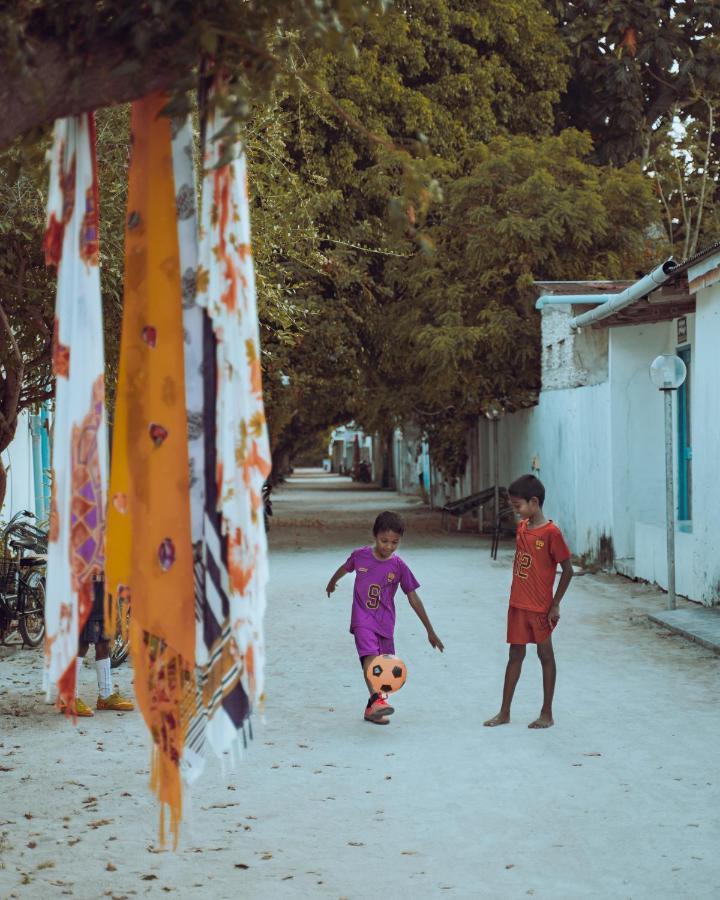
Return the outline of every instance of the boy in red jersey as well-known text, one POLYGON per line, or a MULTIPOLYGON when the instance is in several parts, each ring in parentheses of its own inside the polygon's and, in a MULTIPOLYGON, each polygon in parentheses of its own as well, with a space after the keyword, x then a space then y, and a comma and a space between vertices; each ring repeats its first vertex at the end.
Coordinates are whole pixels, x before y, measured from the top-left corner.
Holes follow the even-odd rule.
POLYGON ((552 632, 560 618, 559 606, 573 575, 570 553, 561 531, 555 523, 545 518, 542 509, 545 497, 545 487, 534 475, 524 475, 510 485, 508 492, 515 514, 519 520, 508 616, 507 641, 510 647, 500 711, 496 716, 484 722, 487 727, 509 723, 511 703, 520 674, 528 643, 536 643, 543 674, 543 705, 539 717, 527 727, 533 728, 546 728, 553 725, 552 705, 556 676, 556 666, 552 642, 552 632), (561 577, 553 595, 557 565, 561 566, 561 577))

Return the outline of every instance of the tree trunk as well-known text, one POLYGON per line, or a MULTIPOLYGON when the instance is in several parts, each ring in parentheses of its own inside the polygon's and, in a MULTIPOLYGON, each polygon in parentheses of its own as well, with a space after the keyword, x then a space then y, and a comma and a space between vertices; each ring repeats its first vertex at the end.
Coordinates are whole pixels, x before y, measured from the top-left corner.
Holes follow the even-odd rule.
POLYGON ((394 458, 393 449, 394 429, 391 429, 386 436, 382 479, 381 486, 384 488, 395 489, 396 483, 394 469, 394 458))

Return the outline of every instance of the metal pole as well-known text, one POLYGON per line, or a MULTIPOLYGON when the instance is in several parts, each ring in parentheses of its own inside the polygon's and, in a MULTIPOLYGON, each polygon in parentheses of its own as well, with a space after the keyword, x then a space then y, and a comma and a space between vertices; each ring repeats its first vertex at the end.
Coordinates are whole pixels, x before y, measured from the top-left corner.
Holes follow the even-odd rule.
POLYGON ((43 503, 43 482, 42 461, 41 438, 41 427, 39 415, 31 414, 29 417, 30 422, 32 457, 32 461, 34 496, 34 508, 35 514, 38 519, 42 519, 44 506, 43 503))
POLYGON ((493 419, 493 445, 494 467, 494 511, 496 524, 498 519, 500 510, 499 501, 499 462, 498 439, 498 433, 499 419, 493 419))
POLYGON ((668 610, 676 609, 675 578, 675 525, 674 502, 673 463, 673 438, 672 389, 663 389, 664 397, 665 452, 666 498, 666 528, 667 550, 668 590, 668 610))

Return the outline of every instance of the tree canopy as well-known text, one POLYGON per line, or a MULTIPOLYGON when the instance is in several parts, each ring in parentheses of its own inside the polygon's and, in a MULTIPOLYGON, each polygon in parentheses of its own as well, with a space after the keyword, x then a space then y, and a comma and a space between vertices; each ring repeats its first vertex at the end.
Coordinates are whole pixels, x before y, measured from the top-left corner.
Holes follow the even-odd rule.
POLYGON ((647 160, 664 137, 663 125, 675 118, 705 120, 707 116, 706 100, 716 100, 720 94, 720 73, 716 63, 720 42, 720 7, 715 0, 640 0, 630 3, 625 0, 545 0, 545 5, 558 21, 558 32, 570 51, 572 74, 560 106, 559 123, 587 130, 593 139, 599 161, 622 164, 634 159, 647 160))
MULTIPOLYGON (((429 435, 436 460, 451 478, 463 469, 464 428, 493 399, 512 409, 533 402, 539 386, 538 319, 531 306, 533 278, 630 277, 652 265, 661 223, 669 244, 687 251, 715 232, 718 152, 715 109, 720 83, 714 61, 719 12, 712 1, 644 0, 631 4, 593 0, 406 0, 401 4, 344 0, 161 0, 135 5, 113 0, 21 0, 0 15, 0 98, 4 106, 0 143, 10 146, 0 161, 9 206, 0 226, 0 304, 26 361, 21 378, 25 399, 33 392, 32 370, 47 376, 47 361, 29 365, 46 342, 53 290, 39 258, 45 173, 41 161, 49 123, 57 116, 113 105, 99 116, 104 294, 110 372, 119 340, 126 142, 125 101, 162 87, 174 96, 169 111, 188 110, 203 72, 223 70, 232 81, 224 103, 241 130, 249 157, 266 397, 277 470, 330 426, 352 419, 373 432, 412 422, 429 435), (34 289, 36 318, 19 321, 34 289)), ((0 361, 6 380, 18 357, 9 340, 0 361)))
MULTIPOLYGON (((317 336, 318 359, 329 332, 343 356, 337 370, 354 375, 330 421, 351 417, 372 432, 412 421, 431 437, 435 459, 451 477, 463 469, 464 428, 493 399, 502 398, 511 408, 531 403, 539 387, 539 322, 531 303, 532 279, 632 275, 646 263, 644 232, 657 215, 649 184, 636 165, 627 169, 595 166, 591 138, 571 129, 557 134, 556 109, 570 74, 569 56, 551 15, 540 2, 518 3, 426 2, 419 0, 388 11, 382 22, 368 23, 351 36, 358 51, 353 57, 328 54, 319 48, 300 58, 340 105, 374 134, 411 145, 434 195, 429 207, 416 211, 424 226, 417 242, 411 228, 391 232, 385 214, 400 175, 346 122, 318 107, 317 95, 307 91, 283 104, 288 116, 287 151, 304 184, 323 187, 309 202, 321 252, 327 260, 323 277, 310 279, 310 293, 323 297, 323 332, 317 336)), ((316 334, 309 332, 290 366, 300 373, 315 346, 316 334)), ((292 425, 296 429, 318 409, 314 395, 311 403, 297 404, 292 425)))

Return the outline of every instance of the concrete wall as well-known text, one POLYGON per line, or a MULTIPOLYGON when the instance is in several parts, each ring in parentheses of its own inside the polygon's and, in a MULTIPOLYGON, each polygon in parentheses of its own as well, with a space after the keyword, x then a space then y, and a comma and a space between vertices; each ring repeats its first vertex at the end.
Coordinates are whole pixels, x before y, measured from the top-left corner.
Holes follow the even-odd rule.
MULTIPOLYGON (((573 389, 543 391, 536 407, 510 415, 501 420, 499 427, 500 480, 504 487, 521 474, 533 472, 542 480, 546 488, 545 514, 562 528, 573 553, 595 559, 603 554, 606 540, 612 532, 612 493, 610 489, 609 422, 609 384, 603 384, 573 389)), ((483 425, 491 441, 491 422, 483 425)))
POLYGON ((569 327, 569 319, 586 308, 567 305, 549 305, 544 308, 541 323, 541 358, 543 390, 556 390, 586 386, 602 383, 608 378, 608 337, 607 330, 584 329, 574 332, 569 327))
POLYGON ((7 471, 7 490, 0 514, 0 520, 7 521, 13 514, 22 509, 35 511, 35 495, 33 471, 32 440, 30 430, 30 418, 28 412, 24 411, 20 416, 14 440, 2 454, 2 459, 7 471))
POLYGON ((720 530, 718 526, 718 499, 720 495, 720 379, 718 375, 718 363, 720 359, 720 283, 698 290, 696 305, 695 339, 692 350, 691 419, 693 456, 692 463, 692 525, 695 542, 695 571, 697 599, 707 604, 720 604, 720 530))
MULTIPOLYGON (((547 487, 546 514, 561 526, 574 553, 605 564, 612 562, 617 571, 666 586, 664 418, 663 397, 649 379, 649 364, 660 353, 674 353, 678 350, 677 321, 601 329, 584 329, 573 336, 568 324, 572 309, 556 306, 543 311, 543 387, 537 407, 506 416, 499 423, 499 480, 504 487, 520 474, 535 471, 547 487)), ((720 531, 716 523, 717 499, 720 494, 720 384, 716 362, 720 357, 720 280, 709 283, 706 275, 696 294, 696 313, 687 316, 687 339, 681 343, 693 351, 690 373, 692 470, 692 521, 679 525, 676 535, 676 580, 678 593, 707 604, 720 604, 720 531)), ((492 424, 482 416, 467 436, 468 470, 453 487, 443 482, 436 470, 432 470, 433 502, 437 506, 493 485, 494 470, 492 424)), ((421 452, 421 468, 426 488, 432 471, 426 445, 421 452)), ((677 401, 674 397, 675 489, 677 493, 677 401)))
MULTIPOLYGON (((616 329, 611 333, 611 375, 614 393, 614 446, 615 472, 613 483, 616 507, 615 533, 619 536, 618 545, 633 561, 632 574, 667 588, 667 565, 665 527, 665 494, 663 397, 647 378, 647 365, 657 354, 677 351, 677 324, 677 320, 659 325, 616 329), (629 385, 625 397, 622 388, 623 380, 629 385), (619 504, 621 494, 626 498, 624 505, 619 504)), ((720 448, 720 389, 715 369, 720 343, 720 283, 698 290, 696 298, 696 314, 687 317, 688 337, 683 346, 690 345, 692 354, 689 376, 691 403, 692 489, 692 519, 676 529, 676 587, 678 593, 709 605, 720 603, 720 543, 716 521, 720 448)), ((677 496, 677 399, 673 395, 674 418, 673 431, 675 456, 673 469, 677 496)))
POLYGON ((663 396, 649 379, 649 367, 654 357, 669 350, 672 322, 652 325, 629 326, 610 329, 609 375, 611 387, 611 423, 613 472, 612 485, 614 515, 613 534, 616 557, 620 560, 635 559, 635 522, 660 525, 665 521, 664 422, 663 396))
MULTIPOLYGON (((651 525, 639 522, 635 526, 635 553, 634 577, 658 584, 667 591, 667 539, 664 525, 651 525)), ((675 539, 676 577, 676 594, 700 600, 695 562, 696 556, 694 534, 676 529, 675 539)))
MULTIPOLYGON (((534 466, 547 488, 546 512, 562 526, 574 553, 606 561, 611 538, 615 570, 667 586, 665 523, 666 511, 663 396, 649 380, 649 365, 658 354, 678 351, 677 321, 602 329, 584 329, 575 337, 568 331, 569 309, 551 308, 543 313, 543 387, 537 407, 505 418, 500 425, 501 479, 503 483, 534 466), (583 385, 585 365, 579 363, 582 354, 605 380, 597 384, 583 385)), ((720 386, 715 370, 720 344, 720 281, 698 288, 696 313, 687 316, 687 339, 681 343, 693 351, 690 371, 692 471, 692 521, 679 525, 676 535, 676 576, 678 593, 708 604, 720 602, 720 543, 715 518, 720 452, 720 386)), ((673 439, 677 434, 677 398, 673 394, 673 439)), ((677 495, 677 443, 675 439, 674 475, 677 495)))

